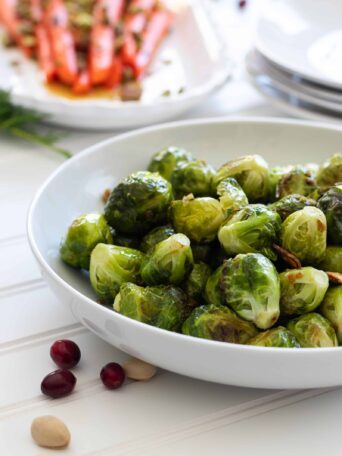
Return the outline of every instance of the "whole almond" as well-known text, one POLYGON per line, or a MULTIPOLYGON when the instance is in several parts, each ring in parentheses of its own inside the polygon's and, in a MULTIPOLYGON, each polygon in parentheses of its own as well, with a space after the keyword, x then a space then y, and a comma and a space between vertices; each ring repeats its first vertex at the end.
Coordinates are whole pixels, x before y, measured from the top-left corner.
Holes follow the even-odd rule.
POLYGON ((60 448, 65 447, 69 444, 70 440, 70 433, 66 425, 59 419, 53 416, 45 415, 47 416, 41 416, 34 419, 31 426, 31 434, 33 439, 39 446, 49 448, 60 448))
POLYGON ((143 381, 147 381, 151 379, 155 375, 157 370, 155 366, 138 359, 132 358, 124 363, 122 367, 125 371, 127 377, 134 380, 143 381))

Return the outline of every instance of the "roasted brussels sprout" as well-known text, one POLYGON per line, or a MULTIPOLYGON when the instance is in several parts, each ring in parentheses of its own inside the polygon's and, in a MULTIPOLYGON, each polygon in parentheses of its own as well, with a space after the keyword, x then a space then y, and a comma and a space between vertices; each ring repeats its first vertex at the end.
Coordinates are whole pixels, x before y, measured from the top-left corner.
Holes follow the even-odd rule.
POLYGON ((249 155, 228 162, 220 167, 217 172, 215 181, 217 186, 224 178, 231 177, 235 178, 241 186, 250 202, 263 202, 268 200, 270 194, 271 188, 268 165, 262 157, 258 155, 249 155))
POLYGON ((217 187, 217 194, 219 197, 220 202, 224 209, 230 214, 234 212, 247 205, 248 205, 248 200, 246 195, 238 183, 235 178, 229 177, 222 180, 217 187))
POLYGON ((132 283, 125 283, 120 286, 120 291, 117 295, 114 302, 114 310, 125 316, 156 327, 172 331, 178 331, 184 321, 190 313, 192 308, 185 293, 181 289, 171 286, 165 286, 163 285, 144 288, 132 283))
POLYGON ((240 253, 261 253, 274 261, 277 257, 276 253, 272 249, 272 243, 276 241, 281 228, 281 220, 279 215, 263 205, 259 204, 248 205, 232 215, 223 226, 219 229, 218 238, 222 246, 228 255, 232 255, 240 253))
POLYGON ((152 230, 144 236, 141 242, 140 246, 140 250, 146 253, 152 250, 155 245, 173 235, 175 232, 171 225, 165 225, 163 226, 157 227, 152 230))
POLYGON ((148 171, 153 172, 157 172, 163 177, 167 180, 170 181, 173 172, 178 163, 182 162, 186 162, 193 161, 194 157, 188 152, 184 149, 176 147, 169 147, 162 150, 153 155, 153 156, 148 167, 148 171))
POLYGON ((205 299, 208 304, 219 305, 223 305, 225 302, 221 287, 222 272, 223 268, 223 263, 211 274, 207 280, 205 287, 204 296, 205 299))
POLYGON ((157 244, 145 258, 141 267, 141 275, 143 282, 149 285, 166 284, 171 284, 176 285, 181 283, 189 274, 193 267, 193 258, 189 238, 183 234, 179 233, 171 236, 157 244))
POLYGON ((234 258, 226 260, 223 265, 220 285, 227 305, 233 309, 238 315, 246 320, 251 321, 260 329, 267 329, 275 324, 279 316, 280 285, 277 271, 271 261, 261 254, 248 253, 238 255, 234 258))
POLYGON ((282 326, 277 327, 261 332, 255 336, 247 342, 248 345, 252 345, 266 347, 296 348, 301 347, 295 337, 289 330, 282 326))
POLYGON ((214 194, 214 182, 215 170, 209 165, 205 161, 197 160, 198 161, 184 162, 179 163, 172 174, 171 179, 172 187, 176 198, 181 198, 191 193, 196 196, 209 196, 214 194))
POLYGON ((325 253, 327 232, 326 219, 324 213, 319 209, 315 207, 306 207, 301 210, 295 212, 288 216, 282 224, 281 237, 282 247, 289 251, 298 257, 301 262, 306 265, 314 265, 319 263, 323 258, 325 253))
POLYGON ((337 246, 328 246, 326 250, 322 261, 319 263, 319 267, 325 271, 328 271, 342 273, 342 245, 341 247, 337 246))
POLYGON ((324 212, 327 221, 328 239, 331 244, 342 245, 342 183, 331 188, 319 199, 317 204, 318 208, 324 212))
POLYGON ((140 270, 144 254, 137 250, 119 246, 102 244, 98 244, 92 252, 90 262, 90 282, 96 292, 102 301, 107 302, 112 302, 114 298, 119 291, 120 285, 125 282, 141 282, 140 274, 140 270))
POLYGON ((312 174, 310 170, 308 170, 301 166, 296 166, 290 171, 282 177, 278 183, 276 191, 276 195, 279 199, 292 194, 297 194, 306 196, 310 194, 314 189, 316 185, 315 181, 312 174))
POLYGON ((140 245, 140 239, 134 236, 130 236, 118 233, 117 233, 112 228, 113 240, 112 244, 119 246, 121 246, 135 249, 139 249, 140 245))
POLYGON ((189 317, 185 321, 183 324, 182 329, 183 334, 189 335, 195 337, 203 338, 213 340, 234 343, 245 344, 249 339, 257 334, 257 330, 253 324, 240 318, 231 310, 224 306, 204 305, 194 309, 189 317))
POLYGON ((322 301, 329 286, 329 282, 327 274, 320 270, 310 267, 304 267, 300 269, 291 269, 279 274, 281 288, 280 309, 282 314, 287 315, 299 315, 313 311, 319 306, 322 301))
POLYGON ((317 185, 321 187, 326 190, 330 187, 342 181, 342 154, 336 154, 331 156, 327 161, 323 163, 318 172, 316 180, 317 181, 317 185))
POLYGON ((89 269, 90 255, 95 246, 100 243, 112 243, 113 240, 110 228, 108 225, 104 216, 96 213, 89 213, 89 214, 78 216, 72 223, 69 228, 65 238, 62 241, 60 247, 60 254, 62 259, 71 266, 77 268, 89 269))
POLYGON ((172 223, 176 231, 183 233, 189 237, 193 241, 199 243, 204 243, 213 241, 215 239, 218 230, 225 218, 225 212, 218 200, 210 197, 194 198, 191 194, 181 200, 177 200, 172 202, 170 211, 171 215, 172 223))
POLYGON ((270 187, 270 192, 269 199, 272 203, 274 201, 278 198, 277 197, 276 193, 278 184, 282 177, 289 173, 293 168, 294 167, 290 165, 288 166, 279 166, 272 168, 269 171, 270 187))
POLYGON ((334 328, 336 332, 337 338, 339 343, 342 344, 342 285, 329 288, 321 305, 320 310, 324 317, 328 319, 334 328))
POLYGON ((171 184, 157 173, 153 173, 141 171, 129 176, 114 188, 105 206, 105 216, 109 224, 120 233, 142 235, 154 227, 163 223, 166 221, 168 208, 172 199, 172 191, 171 184))
POLYGON ((335 331, 333 327, 329 321, 318 313, 308 313, 290 321, 287 326, 290 331, 292 332, 302 347, 314 348, 325 347, 333 347, 338 345, 338 343, 335 331))
POLYGON ((193 268, 185 284, 184 289, 188 295, 194 299, 199 303, 204 300, 203 293, 208 279, 211 273, 211 268, 207 264, 202 262, 199 262, 194 264, 193 268))
POLYGON ((284 197, 270 205, 269 208, 278 213, 283 221, 292 213, 302 209, 307 206, 316 206, 317 204, 316 200, 307 197, 302 195, 296 194, 292 194, 284 197))

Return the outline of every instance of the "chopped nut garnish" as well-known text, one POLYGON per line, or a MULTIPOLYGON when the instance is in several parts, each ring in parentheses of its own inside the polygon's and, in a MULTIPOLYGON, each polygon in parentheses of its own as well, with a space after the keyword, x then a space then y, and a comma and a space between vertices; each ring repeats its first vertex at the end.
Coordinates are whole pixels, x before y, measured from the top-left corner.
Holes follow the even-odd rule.
POLYGON ((273 248, 288 265, 292 268, 297 269, 301 268, 301 263, 299 259, 293 254, 287 250, 280 246, 274 243, 272 245, 273 248))
POLYGON ((337 284, 342 284, 342 275, 341 273, 333 272, 327 272, 328 277, 330 282, 337 284))
POLYGON ((111 189, 106 189, 103 193, 102 195, 102 199, 103 203, 106 203, 109 198, 111 193, 111 189))

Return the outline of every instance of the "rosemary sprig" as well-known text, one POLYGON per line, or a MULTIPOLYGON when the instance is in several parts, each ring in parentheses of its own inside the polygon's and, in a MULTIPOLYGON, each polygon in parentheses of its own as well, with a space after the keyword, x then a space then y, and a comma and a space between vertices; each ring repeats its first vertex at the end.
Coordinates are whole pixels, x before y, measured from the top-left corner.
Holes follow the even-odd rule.
POLYGON ((11 103, 10 92, 0 89, 0 130, 11 135, 18 137, 31 143, 40 145, 60 154, 66 158, 70 158, 72 155, 69 151, 56 145, 59 138, 59 136, 53 133, 41 134, 34 128, 36 124, 45 119, 44 115, 33 110, 11 103))

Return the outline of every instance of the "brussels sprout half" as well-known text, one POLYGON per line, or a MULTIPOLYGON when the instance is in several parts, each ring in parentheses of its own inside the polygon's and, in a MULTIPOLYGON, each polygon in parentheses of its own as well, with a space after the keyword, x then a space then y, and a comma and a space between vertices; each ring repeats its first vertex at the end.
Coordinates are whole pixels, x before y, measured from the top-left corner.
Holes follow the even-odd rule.
POLYGON ((217 195, 219 196, 219 200, 223 208, 230 214, 240 209, 248 204, 248 200, 246 195, 236 180, 236 179, 229 177, 222 180, 217 187, 217 195))
POLYGON ((289 166, 280 166, 274 167, 269 170, 270 188, 270 193, 269 200, 272 202, 279 198, 276 196, 277 186, 282 177, 289 173, 294 167, 291 165, 287 165, 289 166))
POLYGON ((339 344, 342 344, 342 285, 340 285, 329 288, 319 309, 323 316, 328 319, 334 328, 336 332, 339 344))
POLYGON ((125 316, 156 327, 172 331, 178 331, 184 321, 188 316, 193 308, 185 293, 181 289, 171 286, 166 286, 162 285, 158 286, 144 288, 132 283, 125 283, 120 286, 120 291, 117 295, 114 302, 114 310, 125 316))
POLYGON ((178 163, 182 162, 186 162, 193 161, 194 157, 188 152, 185 149, 176 147, 169 147, 162 150, 153 155, 148 167, 148 171, 153 172, 157 172, 163 177, 167 180, 170 181, 172 174, 178 163))
POLYGON ((299 315, 310 312, 316 309, 322 301, 329 286, 329 282, 327 274, 325 272, 309 267, 304 267, 300 269, 294 269, 283 272, 279 274, 281 288, 280 309, 282 314, 287 315, 299 315))
POLYGON ((326 190, 330 187, 342 181, 342 154, 335 154, 322 164, 317 174, 316 181, 317 179, 317 185, 321 187, 326 190))
POLYGON ((287 326, 290 331, 292 332, 302 347, 314 348, 325 347, 334 347, 338 345, 338 343, 335 331, 333 327, 329 321, 318 313, 308 313, 290 321, 287 326))
POLYGON ((292 213, 302 209, 307 206, 317 206, 317 200, 309 198, 305 196, 297 194, 292 194, 284 197, 270 205, 269 208, 278 213, 283 221, 292 213))
POLYGON ((326 248, 327 228, 325 215, 321 210, 315 207, 306 207, 303 209, 295 212, 288 216, 282 224, 281 235, 281 239, 282 247, 288 250, 299 258, 302 263, 306 265, 314 265, 319 263, 323 259, 326 248))
POLYGON ((194 198, 193 195, 189 195, 181 200, 172 201, 170 212, 172 223, 176 231, 180 233, 183 233, 193 241, 199 243, 204 243, 213 241, 215 239, 218 230, 225 218, 225 212, 218 200, 210 197, 194 198))
POLYGON ((129 176, 114 188, 104 208, 106 219, 110 225, 121 233, 129 234, 142 235, 154 227, 166 222, 168 209, 173 196, 172 191, 171 184, 157 173, 151 173, 146 171, 140 171, 129 176))
POLYGON ((253 205, 248 205, 232 215, 223 226, 219 229, 218 238, 222 246, 228 255, 233 255, 241 253, 261 253, 274 261, 277 257, 276 253, 272 249, 272 244, 276 241, 281 228, 281 220, 279 215, 260 203, 253 205))
POLYGON ((224 179, 231 177, 235 178, 242 188, 250 202, 265 202, 270 198, 271 186, 268 164, 260 155, 248 155, 228 162, 220 167, 217 172, 215 181, 217 186, 224 179))
POLYGON ((179 163, 172 174, 171 179, 172 187, 176 198, 179 199, 191 193, 196 196, 210 196, 214 194, 214 183, 215 169, 202 160, 196 160, 198 161, 184 162, 179 163))
POLYGON ((90 262, 90 281, 92 286, 100 298, 105 302, 111 302, 119 291, 120 285, 125 282, 141 282, 140 274, 140 270, 144 254, 137 250, 119 246, 102 244, 98 244, 92 252, 90 262))
POLYGON ((327 221, 328 239, 331 244, 342 245, 342 183, 331 188, 319 199, 317 204, 318 208, 324 212, 327 221))
POLYGON ((260 254, 249 253, 247 254, 239 254, 234 258, 224 261, 221 279, 221 288, 227 305, 233 309, 240 317, 253 322, 259 329, 267 329, 274 325, 278 319, 279 315, 280 286, 278 274, 272 262, 264 256, 260 254))
POLYGON ((144 236, 141 242, 140 246, 140 250, 146 253, 152 250, 155 246, 155 245, 171 236, 175 234, 175 232, 171 225, 165 225, 163 226, 157 227, 152 230, 144 236))
POLYGON ((184 285, 184 289, 188 295, 194 299, 199 303, 203 301, 204 299, 203 293, 208 279, 211 273, 211 268, 207 264, 202 262, 197 262, 199 263, 195 263, 191 272, 184 285))
POLYGON ((143 282, 149 285, 166 284, 170 284, 177 285, 184 281, 193 268, 193 258, 189 238, 183 234, 179 233, 171 236, 157 244, 145 258, 141 267, 141 275, 143 282))
POLYGON ((281 178, 277 184, 276 195, 279 199, 292 194, 297 194, 306 196, 310 194, 315 188, 316 184, 311 171, 301 166, 296 166, 281 178))
POLYGON ((248 345, 267 347, 292 348, 299 348, 300 344, 295 337, 289 330, 282 326, 277 327, 261 332, 247 342, 248 345))
POLYGON ((78 216, 72 223, 69 228, 65 238, 62 241, 60 247, 60 254, 62 259, 71 266, 77 268, 89 269, 90 255, 95 246, 100 243, 111 243, 113 242, 111 231, 103 215, 96 213, 89 213, 89 214, 78 216))
POLYGON ((342 245, 341 247, 337 246, 328 246, 325 252, 323 259, 319 264, 319 266, 322 270, 327 271, 342 273, 342 245))
POLYGON ((245 344, 249 339, 257 334, 257 330, 253 324, 240 318, 231 310, 224 306, 204 305, 194 309, 189 317, 185 321, 182 327, 183 334, 201 338, 232 343, 245 344))

